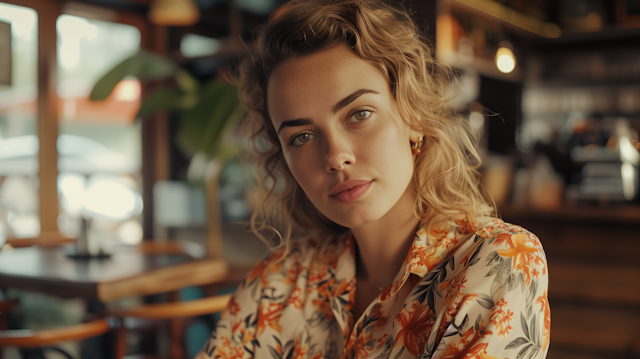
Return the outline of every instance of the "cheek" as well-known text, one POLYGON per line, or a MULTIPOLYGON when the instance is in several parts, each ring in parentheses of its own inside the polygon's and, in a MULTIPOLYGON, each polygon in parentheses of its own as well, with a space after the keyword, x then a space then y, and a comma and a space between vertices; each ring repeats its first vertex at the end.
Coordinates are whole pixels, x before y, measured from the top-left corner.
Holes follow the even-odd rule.
POLYGON ((362 154, 368 157, 370 161, 375 161, 384 165, 393 167, 402 164, 407 160, 412 161, 412 156, 408 136, 397 126, 390 126, 377 132, 374 136, 370 136, 361 144, 362 154))
POLYGON ((310 188, 315 182, 317 175, 314 175, 313 170, 311 166, 313 160, 312 160, 307 157, 297 154, 292 154, 283 154, 285 162, 288 167, 294 178, 300 186, 305 192, 309 192, 310 188))

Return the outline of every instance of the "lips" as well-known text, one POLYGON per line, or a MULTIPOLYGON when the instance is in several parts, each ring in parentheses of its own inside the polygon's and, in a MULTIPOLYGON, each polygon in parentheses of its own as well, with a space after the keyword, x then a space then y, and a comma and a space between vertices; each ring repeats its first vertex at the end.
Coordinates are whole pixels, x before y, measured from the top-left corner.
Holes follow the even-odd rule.
POLYGON ((334 198, 341 202, 346 203, 352 202, 358 199, 364 195, 370 186, 372 184, 373 180, 368 181, 364 180, 350 180, 341 183, 334 187, 330 193, 330 197, 334 198))

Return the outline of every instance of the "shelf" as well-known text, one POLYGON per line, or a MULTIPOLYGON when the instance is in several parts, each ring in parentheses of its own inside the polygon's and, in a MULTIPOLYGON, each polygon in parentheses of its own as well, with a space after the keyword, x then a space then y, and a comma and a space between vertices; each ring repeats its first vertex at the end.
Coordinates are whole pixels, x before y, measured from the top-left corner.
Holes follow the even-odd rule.
POLYGON ((474 15, 499 24, 505 28, 522 36, 528 37, 545 38, 556 37, 560 35, 560 30, 558 26, 552 23, 548 23, 529 15, 520 12, 492 0, 443 0, 442 5, 474 15))
POLYGON ((556 222, 566 222, 564 221, 581 222, 623 224, 631 224, 640 226, 640 205, 634 204, 622 204, 617 206, 612 205, 608 207, 596 206, 568 206, 556 209, 544 210, 525 207, 517 207, 506 205, 500 206, 498 210, 502 217, 508 222, 512 221, 516 223, 523 220, 530 220, 556 222))
POLYGON ((616 24, 608 24, 595 31, 579 32, 563 29, 554 23, 547 22, 527 14, 517 11, 494 0, 441 0, 441 13, 455 10, 482 18, 489 21, 500 25, 503 29, 543 46, 584 45, 588 42, 590 46, 595 42, 607 43, 611 41, 640 40, 640 27, 623 26, 616 24))
POLYGON ((460 69, 470 68, 485 76, 512 82, 521 82, 522 78, 520 68, 516 67, 512 73, 502 73, 497 68, 495 62, 482 58, 475 58, 471 61, 464 61, 455 53, 447 51, 440 51, 437 53, 439 61, 453 68, 460 69))
POLYGON ((557 45, 593 43, 594 42, 605 42, 613 40, 621 40, 638 39, 640 42, 640 28, 631 28, 612 25, 601 29, 601 30, 589 32, 565 32, 560 36, 556 38, 549 38, 541 39, 545 45, 557 45))

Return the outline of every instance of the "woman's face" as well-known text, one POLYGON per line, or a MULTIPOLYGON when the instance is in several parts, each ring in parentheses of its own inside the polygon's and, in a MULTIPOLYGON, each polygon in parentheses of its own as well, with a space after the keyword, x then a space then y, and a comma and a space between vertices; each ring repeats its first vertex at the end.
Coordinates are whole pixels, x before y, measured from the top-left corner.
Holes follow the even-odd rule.
POLYGON ((272 73, 267 86, 268 109, 274 127, 278 134, 284 158, 291 172, 313 205, 329 219, 345 227, 356 228, 376 221, 392 210, 413 212, 413 201, 400 201, 401 198, 414 198, 409 187, 414 167, 410 141, 417 142, 422 138, 402 121, 385 75, 380 70, 363 60, 344 44, 304 57, 291 59, 278 66, 272 73))

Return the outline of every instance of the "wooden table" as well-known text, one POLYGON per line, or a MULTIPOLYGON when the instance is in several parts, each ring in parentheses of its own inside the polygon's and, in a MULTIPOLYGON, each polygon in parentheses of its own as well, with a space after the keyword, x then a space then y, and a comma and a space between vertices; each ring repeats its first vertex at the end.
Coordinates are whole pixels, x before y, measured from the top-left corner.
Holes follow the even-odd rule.
POLYGON ((218 282, 227 277, 228 267, 224 261, 208 259, 195 259, 185 254, 142 253, 138 248, 124 248, 116 250, 109 259, 76 260, 65 256, 63 247, 39 247, 35 246, 0 252, 0 286, 41 292, 65 298, 80 297, 105 303, 122 298, 173 291, 183 287, 202 285, 218 282))
MULTIPOLYGON (((102 315, 106 312, 105 303, 123 298, 175 291, 184 287, 229 282, 229 270, 226 262, 220 260, 204 259, 196 259, 185 254, 167 253, 151 253, 138 247, 133 247, 116 249, 110 258, 85 260, 71 259, 64 254, 68 251, 63 247, 47 247, 34 246, 0 251, 0 288, 15 288, 40 292, 64 298, 77 297, 85 298, 87 305, 87 312, 102 315)), ((81 358, 102 359, 115 357, 116 340, 115 331, 103 336, 87 340, 81 354, 81 358)))

